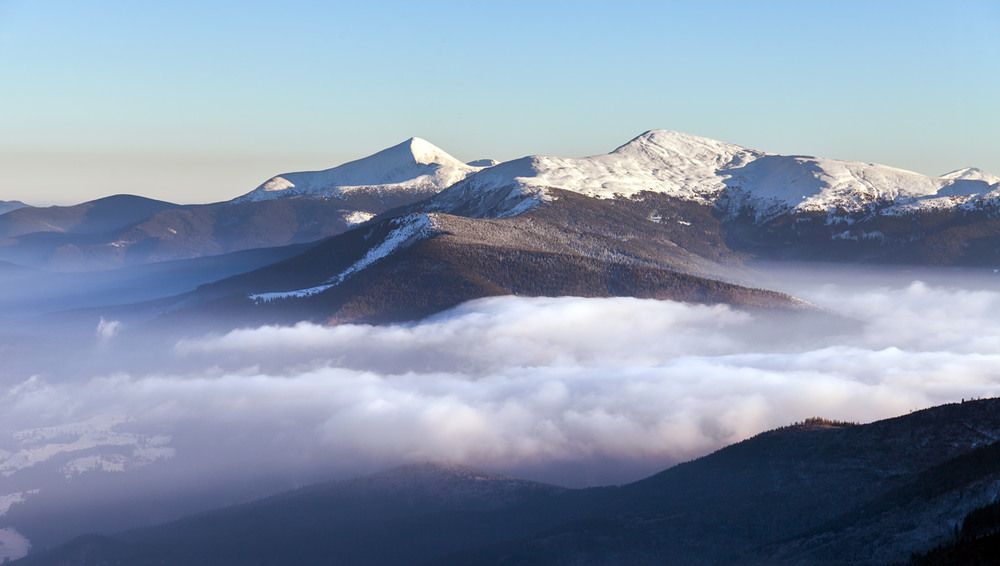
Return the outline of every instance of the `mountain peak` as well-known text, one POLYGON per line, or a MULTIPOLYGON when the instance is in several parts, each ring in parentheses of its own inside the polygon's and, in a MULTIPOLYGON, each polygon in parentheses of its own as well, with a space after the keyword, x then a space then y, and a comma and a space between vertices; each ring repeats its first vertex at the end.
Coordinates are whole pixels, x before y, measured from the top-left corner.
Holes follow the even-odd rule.
POLYGON ((369 168, 402 168, 423 165, 433 165, 466 168, 470 168, 433 144, 419 137, 412 137, 407 140, 371 155, 325 171, 334 171, 346 168, 356 169, 360 167, 369 168))
POLYGON ((468 174, 479 169, 465 164, 424 139, 413 137, 398 144, 368 156, 322 171, 288 173, 271 178, 253 191, 234 200, 238 202, 265 200, 282 197, 346 198, 347 193, 363 189, 368 192, 375 191, 384 195, 387 191, 395 196, 412 194, 415 200, 429 196, 462 179, 468 174))
POLYGON ((1000 182, 1000 178, 976 167, 968 167, 956 170, 941 176, 942 179, 956 180, 979 181, 983 181, 989 184, 994 184, 1000 182))
POLYGON ((413 157, 415 162, 425 164, 446 162, 450 164, 461 163, 456 159, 433 144, 419 137, 411 137, 407 142, 403 142, 409 145, 410 152, 413 157))
POLYGON ((691 134, 669 130, 656 129, 647 131, 614 150, 612 154, 627 155, 642 155, 664 157, 671 159, 690 159, 706 162, 712 162, 722 165, 728 165, 736 156, 750 154, 763 155, 763 152, 755 151, 741 146, 691 134))

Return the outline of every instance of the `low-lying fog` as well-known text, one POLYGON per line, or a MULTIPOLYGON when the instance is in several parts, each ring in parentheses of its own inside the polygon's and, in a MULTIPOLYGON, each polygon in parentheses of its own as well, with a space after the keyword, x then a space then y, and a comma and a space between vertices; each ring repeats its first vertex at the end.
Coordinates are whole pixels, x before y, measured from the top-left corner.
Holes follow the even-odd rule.
POLYGON ((416 460, 443 460, 570 486, 627 482, 761 432, 813 416, 867 422, 938 404, 1000 393, 1000 276, 958 271, 893 272, 889 275, 814 266, 800 272, 762 266, 766 284, 792 293, 828 311, 803 318, 741 312, 725 306, 701 306, 653 300, 501 297, 475 301, 418 323, 393 326, 343 325, 246 328, 222 335, 192 336, 140 350, 128 335, 138 330, 112 320, 93 320, 92 353, 61 365, 48 363, 58 352, 39 352, 39 373, 6 374, 0 397, 0 493, 31 502, 31 490, 81 478, 130 474, 129 470, 170 466, 190 486, 231 479, 284 478, 265 488, 279 491, 296 483, 357 475, 416 460))

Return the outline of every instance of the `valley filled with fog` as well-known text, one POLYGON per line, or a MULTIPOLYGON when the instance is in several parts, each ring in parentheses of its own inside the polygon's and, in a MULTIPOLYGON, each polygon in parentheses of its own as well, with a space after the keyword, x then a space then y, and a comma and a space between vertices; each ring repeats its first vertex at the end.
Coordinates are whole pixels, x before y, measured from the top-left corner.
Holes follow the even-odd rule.
MULTIPOLYGON (((1000 278, 986 270, 883 270, 814 266, 755 265, 760 280, 814 304, 816 311, 788 314, 632 298, 549 298, 499 297, 476 300, 418 322, 381 326, 365 324, 264 326, 219 333, 161 336, 149 326, 95 317, 85 337, 63 331, 59 350, 71 353, 67 363, 52 364, 53 350, 18 347, 16 371, 6 368, 0 405, 0 487, 16 513, 30 517, 33 500, 46 501, 45 493, 58 493, 61 504, 84 510, 104 491, 130 494, 136 507, 146 505, 142 493, 202 493, 228 484, 213 503, 249 499, 310 482, 352 477, 415 461, 452 462, 571 487, 626 483, 770 429, 815 416, 864 423, 935 405, 999 394, 1000 278)), ((165 517, 209 502, 159 510, 165 517)), ((13 352, 15 339, 7 336, 6 349, 13 352)))

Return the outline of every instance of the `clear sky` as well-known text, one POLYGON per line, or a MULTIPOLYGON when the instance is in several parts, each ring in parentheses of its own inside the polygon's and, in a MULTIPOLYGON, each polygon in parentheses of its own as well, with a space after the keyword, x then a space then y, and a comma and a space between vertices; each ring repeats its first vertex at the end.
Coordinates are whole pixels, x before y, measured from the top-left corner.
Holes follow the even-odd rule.
POLYGON ((0 200, 22 200, 31 204, 69 204, 124 191, 183 203, 232 199, 281 172, 329 168, 419 135, 464 161, 486 157, 504 160, 530 154, 581 156, 607 152, 650 128, 674 129, 772 152, 877 162, 935 175, 972 165, 1000 175, 1000 5, 996 0, 908 1, 592 1, 416 2, 262 1, 0 0, 0 200))

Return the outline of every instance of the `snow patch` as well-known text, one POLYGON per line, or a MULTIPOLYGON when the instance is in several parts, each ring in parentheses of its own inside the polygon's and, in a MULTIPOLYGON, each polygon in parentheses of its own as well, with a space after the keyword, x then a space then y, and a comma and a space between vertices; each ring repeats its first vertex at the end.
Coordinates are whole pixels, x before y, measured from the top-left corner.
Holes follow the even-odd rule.
POLYGON ((0 562, 6 562, 9 560, 16 560, 27 555, 31 547, 30 541, 16 530, 8 527, 0 530, 0 562))
POLYGON ((363 211, 354 211, 344 216, 344 220, 350 225, 355 225, 363 223, 375 217, 376 215, 372 213, 363 211))
POLYGON ((440 230, 439 223, 433 214, 414 214, 400 218, 395 218, 389 221, 390 225, 395 226, 379 244, 370 248, 363 257, 339 274, 326 281, 324 284, 305 289, 283 292, 274 292, 248 295, 250 299, 259 304, 279 299, 308 297, 325 291, 341 283, 354 274, 366 268, 381 259, 430 236, 434 232, 440 230))
POLYGON ((0 517, 5 516, 12 506, 18 503, 23 503, 26 499, 25 495, 33 495, 39 493, 39 490, 35 489, 36 490, 21 491, 0 496, 0 517))
POLYGON ((165 445, 171 441, 169 435, 150 436, 114 430, 129 421, 128 417, 117 415, 102 415, 84 421, 51 427, 46 427, 17 431, 10 435, 15 445, 0 450, 0 473, 6 478, 20 471, 48 461, 59 456, 89 452, 73 460, 85 460, 92 456, 91 452, 98 449, 108 456, 102 456, 114 465, 116 458, 110 454, 118 454, 126 460, 126 465, 131 468, 143 466, 155 460, 172 456, 172 450, 165 445), (150 459, 150 454, 158 454, 156 458, 150 459))
POLYGON ((334 284, 325 284, 309 288, 284 292, 275 292, 255 294, 249 295, 249 298, 258 304, 268 302, 279 299, 298 298, 302 298, 318 294, 334 286, 334 284))
POLYGON ((340 274, 330 280, 333 285, 341 283, 351 275, 369 266, 375 262, 393 253, 399 249, 411 245, 417 241, 428 236, 436 226, 436 222, 432 220, 431 216, 426 214, 418 214, 400 218, 393 219, 389 221, 396 226, 380 244, 370 249, 363 257, 340 274))

